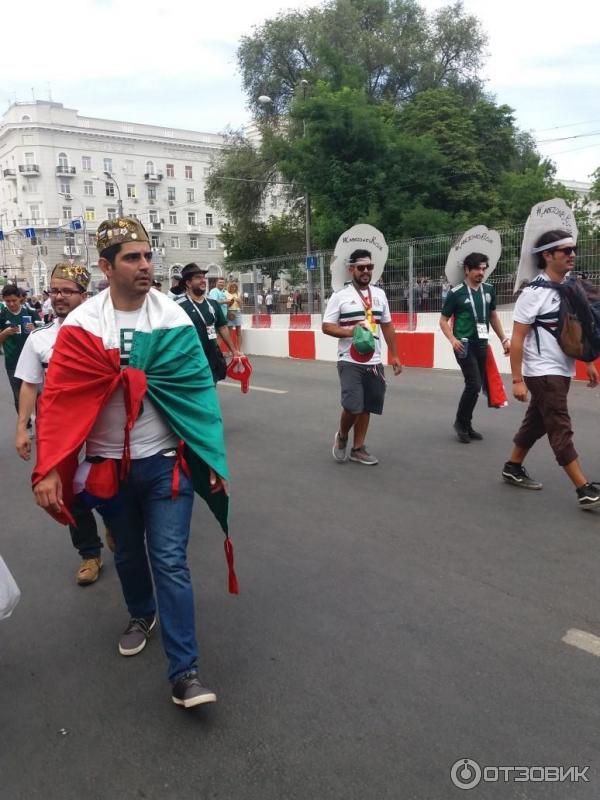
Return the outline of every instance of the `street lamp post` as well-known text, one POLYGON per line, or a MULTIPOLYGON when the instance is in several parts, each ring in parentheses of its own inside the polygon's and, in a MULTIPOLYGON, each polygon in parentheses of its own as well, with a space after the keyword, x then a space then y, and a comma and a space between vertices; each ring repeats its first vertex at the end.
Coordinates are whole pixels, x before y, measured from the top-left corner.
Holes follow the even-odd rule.
MULTIPOLYGON (((312 315, 314 308, 314 303, 312 283, 312 271, 309 267, 309 258, 311 255, 311 214, 310 197, 307 189, 304 194, 305 212, 305 239, 306 261, 305 265, 307 276, 308 310, 312 315)), ((309 82, 305 79, 301 79, 300 84, 302 91, 303 101, 305 101, 309 85, 309 82)), ((267 105, 272 103, 271 97, 267 95, 262 95, 257 98, 260 105, 267 105)), ((303 138, 306 138, 306 118, 303 121, 303 138)))
POLYGON ((120 189, 118 183, 110 171, 104 171, 104 175, 110 179, 113 183, 117 189, 118 203, 118 213, 121 218, 124 216, 122 199, 120 189))
POLYGON ((79 203, 81 207, 81 216, 83 235, 85 254, 85 259, 86 267, 89 271, 89 256, 85 211, 82 200, 78 197, 70 193, 58 192, 58 195, 63 197, 68 200, 73 199, 79 203))

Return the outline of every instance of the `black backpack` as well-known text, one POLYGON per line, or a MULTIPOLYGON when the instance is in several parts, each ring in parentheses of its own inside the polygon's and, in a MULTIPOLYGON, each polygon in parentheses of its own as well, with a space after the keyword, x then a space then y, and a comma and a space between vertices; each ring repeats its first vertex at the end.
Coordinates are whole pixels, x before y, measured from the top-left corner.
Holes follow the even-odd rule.
POLYGON ((567 356, 586 362, 591 362, 600 356, 600 290, 592 284, 578 276, 571 275, 562 283, 558 283, 539 279, 528 284, 537 288, 550 288, 559 292, 560 300, 558 316, 558 324, 554 326, 544 321, 543 317, 537 317, 532 326, 535 332, 538 349, 540 350, 538 328, 543 328, 556 338, 560 347, 567 356))

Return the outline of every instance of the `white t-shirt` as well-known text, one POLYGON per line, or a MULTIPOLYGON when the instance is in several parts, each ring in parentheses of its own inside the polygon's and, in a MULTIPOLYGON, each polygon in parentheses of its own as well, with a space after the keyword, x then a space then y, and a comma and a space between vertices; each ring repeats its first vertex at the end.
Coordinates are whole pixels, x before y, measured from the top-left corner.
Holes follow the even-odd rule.
MULTIPOLYGON (((524 376, 530 377, 552 375, 571 377, 575 374, 575 360, 564 353, 553 335, 545 329, 540 327, 530 330, 524 341, 522 371, 524 376)), ((530 325, 541 315, 545 315, 543 321, 548 325, 557 324, 560 301, 560 296, 556 290, 549 288, 530 286, 525 288, 517 300, 513 318, 515 322, 530 325)), ((550 281, 545 272, 541 272, 538 281, 550 281)))
POLYGON ((265 304, 268 306, 273 304, 273 298, 272 294, 268 293, 265 298, 265 304))
POLYGON ((42 307, 42 314, 44 315, 48 315, 52 313, 52 307, 50 297, 43 302, 42 307))
MULTIPOLYGON (((122 458, 126 417, 123 389, 119 386, 98 416, 86 442, 86 455, 118 459, 122 458)), ((141 459, 152 455, 164 449, 177 447, 178 439, 165 422, 147 396, 144 396, 139 417, 135 423, 130 435, 130 450, 132 459, 141 459)), ((132 312, 115 311, 115 320, 120 333, 121 367, 127 366, 134 332, 141 309, 132 312)))
POLYGON ((20 355, 15 371, 15 377, 31 384, 43 385, 44 379, 60 327, 60 320, 57 319, 43 327, 34 329, 26 340, 20 355))
MULTIPOLYGON (((351 284, 332 295, 328 302, 323 319, 323 323, 331 323, 351 327, 366 319, 365 307, 359 296, 358 290, 351 284)), ((352 338, 343 338, 338 340, 338 360, 369 365, 381 363, 381 332, 378 328, 375 333, 375 350, 371 359, 366 362, 356 360, 351 356, 352 338)), ((375 286, 370 286, 372 305, 373 321, 378 325, 391 322, 391 316, 387 298, 383 290, 375 286)), ((363 297, 368 301, 368 290, 361 290, 363 297)))

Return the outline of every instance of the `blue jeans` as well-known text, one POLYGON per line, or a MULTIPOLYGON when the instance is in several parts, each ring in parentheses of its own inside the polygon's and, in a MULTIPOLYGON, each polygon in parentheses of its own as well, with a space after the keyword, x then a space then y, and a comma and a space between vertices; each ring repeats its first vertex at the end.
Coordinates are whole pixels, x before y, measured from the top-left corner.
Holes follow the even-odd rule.
POLYGON ((130 617, 153 617, 158 603, 163 644, 169 663, 168 677, 172 681, 184 673, 197 667, 198 652, 195 628, 194 598, 186 554, 194 495, 192 482, 180 471, 179 493, 175 501, 171 499, 172 477, 175 457, 158 454, 145 458, 132 460, 128 479, 121 482, 116 502, 111 501, 112 508, 106 519, 116 544, 115 563, 130 617), (154 594, 152 576, 156 590, 156 602, 154 594))

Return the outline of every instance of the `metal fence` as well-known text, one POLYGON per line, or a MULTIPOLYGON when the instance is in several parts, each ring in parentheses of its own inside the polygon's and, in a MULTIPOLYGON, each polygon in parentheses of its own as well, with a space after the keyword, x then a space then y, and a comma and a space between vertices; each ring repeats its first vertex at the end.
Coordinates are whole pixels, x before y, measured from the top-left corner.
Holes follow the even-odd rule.
MULTIPOLYGON (((254 314, 265 310, 256 304, 256 298, 270 288, 274 298, 273 313, 299 312, 320 313, 331 293, 330 262, 333 250, 317 252, 317 269, 306 270, 306 254, 298 253, 279 257, 226 264, 229 273, 239 275, 246 295, 245 310, 254 314), (294 302, 292 310, 288 308, 288 296, 299 294, 299 304, 294 302)), ((389 255, 380 285, 386 292, 392 313, 406 313, 414 323, 413 313, 437 312, 441 309, 447 286, 444 270, 449 250, 461 233, 432 237, 401 240, 389 243, 389 255)), ((501 228, 502 254, 491 279, 496 289, 498 306, 514 304, 513 288, 519 260, 524 225, 501 228)), ((586 225, 585 221, 580 225, 578 241, 577 271, 586 273, 595 283, 600 283, 600 229, 586 225)))

